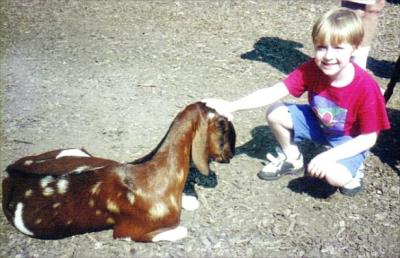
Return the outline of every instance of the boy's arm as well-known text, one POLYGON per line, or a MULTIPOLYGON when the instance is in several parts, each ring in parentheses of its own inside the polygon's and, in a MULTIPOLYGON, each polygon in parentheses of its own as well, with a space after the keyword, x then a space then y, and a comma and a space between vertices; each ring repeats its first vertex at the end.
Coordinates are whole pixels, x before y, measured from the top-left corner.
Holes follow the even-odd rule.
POLYGON ((354 156, 373 147, 376 142, 377 138, 377 132, 366 134, 362 134, 342 144, 321 153, 315 157, 311 160, 308 166, 308 172, 312 174, 314 170, 315 171, 319 170, 325 166, 328 166, 334 162, 347 158, 354 156))
POLYGON ((376 142, 377 138, 377 134, 378 133, 375 132, 367 134, 362 134, 342 144, 330 149, 330 150, 326 151, 326 154, 330 156, 330 158, 336 162, 336 161, 351 157, 356 155, 373 147, 376 142))
POLYGON ((229 117, 231 113, 240 110, 251 109, 260 107, 268 105, 273 103, 289 95, 289 92, 286 86, 282 81, 270 87, 261 89, 254 92, 246 96, 241 98, 234 101, 227 101, 220 99, 207 99, 203 101, 210 107, 216 109, 217 112, 223 115, 227 115, 229 117))

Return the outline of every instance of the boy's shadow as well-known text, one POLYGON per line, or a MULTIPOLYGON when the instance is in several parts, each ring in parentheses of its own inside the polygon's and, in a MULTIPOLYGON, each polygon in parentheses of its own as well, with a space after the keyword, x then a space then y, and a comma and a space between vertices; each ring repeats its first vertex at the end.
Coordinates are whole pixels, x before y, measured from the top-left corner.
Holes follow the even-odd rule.
POLYGON ((400 177, 400 115, 400 111, 395 109, 388 108, 387 111, 391 125, 391 129, 387 131, 382 131, 379 136, 377 143, 371 150, 372 153, 378 157, 382 162, 388 164, 400 177))
MULTIPOLYGON (((254 61, 264 62, 269 64, 273 67, 285 74, 288 74, 304 62, 308 61, 311 57, 300 51, 301 48, 303 48, 303 44, 294 41, 281 39, 277 37, 262 37, 253 45, 254 49, 241 55, 241 59, 246 59, 254 61)), ((372 71, 375 76, 383 78, 390 78, 396 62, 394 62, 383 60, 379 60, 372 57, 368 57, 367 68, 372 71)))
POLYGON ((396 62, 389 61, 383 60, 379 60, 372 57, 368 57, 367 66, 368 69, 376 76, 382 78, 391 78, 396 62))
MULTIPOLYGON (((241 155, 243 154, 256 159, 265 160, 266 153, 273 153, 275 156, 275 147, 277 143, 269 128, 266 126, 256 126, 251 132, 252 139, 240 146, 236 148, 236 155, 241 155)), ((336 192, 336 188, 331 186, 323 180, 316 179, 305 176, 302 176, 291 180, 288 184, 288 188, 297 193, 304 193, 316 198, 322 198, 324 199, 329 197, 336 192)), ((321 152, 323 147, 308 141, 304 141, 298 144, 303 154, 305 166, 307 165, 311 158, 321 152)))
POLYGON ((264 62, 269 64, 283 73, 287 74, 293 71, 297 67, 311 58, 299 50, 303 45, 297 42, 288 40, 284 40, 277 37, 262 37, 253 45, 254 49, 249 52, 242 54, 241 58, 255 61, 259 61, 264 62))

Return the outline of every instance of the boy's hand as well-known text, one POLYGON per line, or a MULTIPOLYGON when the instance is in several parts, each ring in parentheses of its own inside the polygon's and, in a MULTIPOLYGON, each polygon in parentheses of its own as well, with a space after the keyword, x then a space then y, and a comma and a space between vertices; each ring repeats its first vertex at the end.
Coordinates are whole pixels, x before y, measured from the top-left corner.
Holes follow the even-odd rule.
POLYGON ((313 158, 309 163, 307 168, 308 174, 309 176, 321 179, 325 177, 327 169, 331 166, 334 161, 326 152, 323 152, 313 158))
POLYGON ((233 119, 233 117, 232 113, 234 110, 231 102, 223 100, 224 99, 205 99, 201 101, 207 104, 205 105, 216 110, 217 113, 228 118, 228 120, 232 121, 233 119))

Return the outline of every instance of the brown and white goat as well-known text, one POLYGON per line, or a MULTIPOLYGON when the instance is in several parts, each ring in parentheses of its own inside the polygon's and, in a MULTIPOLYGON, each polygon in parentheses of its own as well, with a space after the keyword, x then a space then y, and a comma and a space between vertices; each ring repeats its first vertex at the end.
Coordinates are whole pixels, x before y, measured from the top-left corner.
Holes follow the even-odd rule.
POLYGON ((129 238, 136 241, 156 241, 165 240, 172 241, 185 237, 188 229, 179 225, 181 210, 181 199, 191 162, 205 175, 209 175, 209 159, 226 164, 233 157, 236 137, 233 125, 225 117, 221 116, 201 102, 197 102, 186 107, 174 120, 165 136, 154 150, 142 158, 129 163, 120 163, 115 161, 94 157, 85 151, 77 149, 59 150, 22 158, 7 167, 8 176, 3 180, 3 210, 8 220, 21 232, 32 237, 46 239, 56 239, 82 233, 113 228, 113 238, 129 238))

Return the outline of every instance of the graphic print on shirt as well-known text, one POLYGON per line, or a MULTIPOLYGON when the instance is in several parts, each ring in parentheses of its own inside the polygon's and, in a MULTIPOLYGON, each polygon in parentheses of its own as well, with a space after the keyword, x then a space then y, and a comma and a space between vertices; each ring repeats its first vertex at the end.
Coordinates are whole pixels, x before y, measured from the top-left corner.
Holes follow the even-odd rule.
POLYGON ((328 135, 337 136, 344 135, 344 127, 346 119, 347 112, 348 110, 338 106, 333 102, 322 96, 316 95, 312 97, 311 105, 312 109, 319 119, 323 126, 324 132, 328 135))

